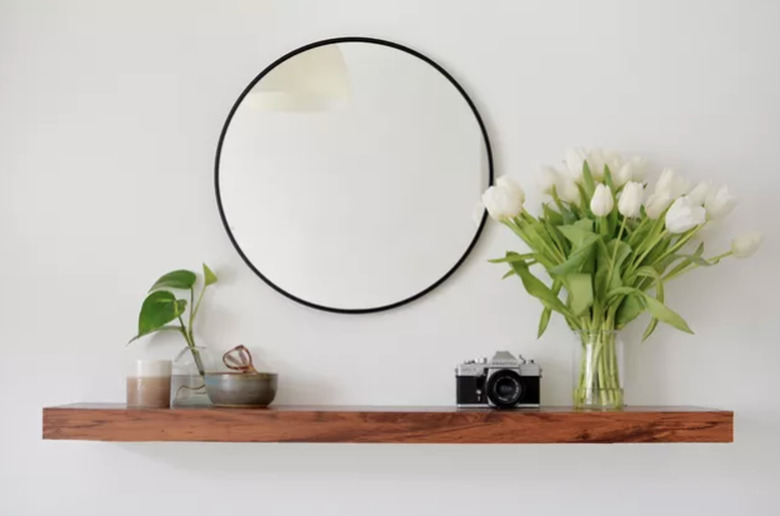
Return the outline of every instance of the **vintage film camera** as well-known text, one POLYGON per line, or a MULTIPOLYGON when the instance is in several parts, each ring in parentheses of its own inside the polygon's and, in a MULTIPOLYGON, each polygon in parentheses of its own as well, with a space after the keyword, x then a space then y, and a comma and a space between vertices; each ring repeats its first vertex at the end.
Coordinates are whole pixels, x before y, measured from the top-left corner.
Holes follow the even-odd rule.
POLYGON ((456 402, 459 407, 480 406, 489 406, 497 408, 509 408, 540 407, 540 388, 541 368, 533 360, 527 361, 519 354, 517 358, 507 351, 498 351, 489 361, 485 358, 463 362, 456 367, 456 402))

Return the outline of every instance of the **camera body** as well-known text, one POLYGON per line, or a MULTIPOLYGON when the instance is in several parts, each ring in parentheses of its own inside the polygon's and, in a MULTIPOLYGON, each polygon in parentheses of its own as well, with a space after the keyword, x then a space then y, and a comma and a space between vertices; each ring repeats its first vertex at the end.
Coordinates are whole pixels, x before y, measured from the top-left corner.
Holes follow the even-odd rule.
POLYGON ((459 407, 488 406, 499 408, 511 408, 540 407, 540 389, 541 367, 532 360, 527 361, 519 354, 517 358, 507 351, 498 351, 489 361, 485 358, 463 362, 456 367, 456 402, 459 407))

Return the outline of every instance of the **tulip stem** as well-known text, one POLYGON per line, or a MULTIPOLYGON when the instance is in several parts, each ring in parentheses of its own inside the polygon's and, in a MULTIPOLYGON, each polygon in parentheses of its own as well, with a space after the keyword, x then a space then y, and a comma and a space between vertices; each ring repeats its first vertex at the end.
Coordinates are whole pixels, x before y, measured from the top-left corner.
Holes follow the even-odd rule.
MULTIPOLYGON (((666 282, 701 266, 694 262, 689 262, 684 268, 668 275, 662 278, 662 282, 666 282)), ((733 255, 733 251, 729 251, 722 254, 706 260, 710 265, 714 265, 723 259, 729 256, 733 255)))
POLYGON ((690 240, 698 231, 704 225, 699 225, 690 230, 685 234, 673 245, 668 249, 659 257, 657 261, 662 260, 671 254, 678 250, 690 240))
POLYGON ((668 230, 664 229, 653 242, 649 245, 645 251, 638 259, 633 262, 632 267, 632 272, 638 268, 649 254, 649 253, 655 249, 656 245, 664 239, 668 234, 668 230))
MULTIPOLYGON (((607 276, 608 280, 612 278, 613 271, 619 245, 616 243, 614 248, 612 258, 611 256, 609 271, 607 276)), ((621 242, 622 235, 625 229, 627 217, 624 217, 621 224, 618 234, 617 238, 617 242, 621 242)))

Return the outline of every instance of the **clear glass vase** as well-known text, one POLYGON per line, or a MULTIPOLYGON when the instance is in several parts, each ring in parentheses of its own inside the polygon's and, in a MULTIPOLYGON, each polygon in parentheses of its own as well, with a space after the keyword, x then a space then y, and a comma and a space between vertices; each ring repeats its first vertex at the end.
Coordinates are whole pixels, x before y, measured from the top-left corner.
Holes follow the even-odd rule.
POLYGON ((575 331, 575 338, 572 369, 573 373, 573 405, 577 408, 604 409, 621 409, 624 403, 623 379, 624 375, 623 356, 623 342, 618 331, 611 330, 575 331))
POLYGON ((212 369, 214 364, 212 352, 207 348, 199 346, 191 347, 186 345, 177 355, 173 362, 171 382, 171 405, 175 407, 198 406, 210 405, 210 401, 206 393, 204 373, 212 369))

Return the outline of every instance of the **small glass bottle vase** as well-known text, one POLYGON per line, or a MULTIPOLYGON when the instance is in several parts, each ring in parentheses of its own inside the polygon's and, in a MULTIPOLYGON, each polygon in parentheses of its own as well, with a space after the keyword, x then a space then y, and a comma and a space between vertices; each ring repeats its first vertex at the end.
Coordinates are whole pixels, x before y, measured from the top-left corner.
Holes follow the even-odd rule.
POLYGON ((573 404, 575 408, 604 409, 621 409, 624 403, 623 386, 624 369, 623 364, 623 342, 618 331, 610 330, 591 330, 589 331, 577 331, 574 335, 574 348, 572 369, 573 373, 573 404))
POLYGON ((176 407, 199 406, 209 405, 210 401, 206 392, 204 376, 213 366, 213 356, 208 348, 198 346, 192 347, 186 345, 177 355, 173 362, 171 382, 171 406, 176 407))

